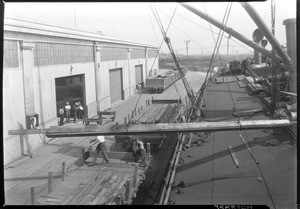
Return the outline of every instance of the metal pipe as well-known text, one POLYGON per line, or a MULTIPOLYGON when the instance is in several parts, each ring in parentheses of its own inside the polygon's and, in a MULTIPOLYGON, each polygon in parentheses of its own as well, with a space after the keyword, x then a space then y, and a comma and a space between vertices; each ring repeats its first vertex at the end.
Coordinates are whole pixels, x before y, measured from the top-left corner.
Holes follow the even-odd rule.
POLYGON ((132 125, 119 124, 99 126, 86 126, 81 128, 69 127, 52 127, 47 131, 46 136, 51 138, 54 137, 77 137, 86 136, 109 135, 129 135, 167 133, 191 132, 214 131, 225 131, 238 130, 261 129, 267 128, 286 127, 291 126, 293 123, 288 120, 251 120, 247 121, 237 121, 215 122, 173 123, 142 124, 130 124, 132 125))
POLYGON ((179 147, 177 151, 175 160, 172 171, 170 179, 170 181, 166 190, 166 192, 165 197, 163 201, 163 205, 167 205, 168 201, 169 201, 169 197, 171 192, 171 187, 172 189, 173 183, 175 178, 176 170, 180 156, 180 154, 182 150, 182 146, 184 142, 185 138, 185 136, 183 133, 181 136, 181 139, 179 147))
POLYGON ((275 56, 270 52, 256 43, 252 41, 236 31, 229 27, 223 25, 218 21, 197 9, 191 6, 184 3, 180 3, 181 5, 192 12, 205 20, 209 22, 220 29, 223 30, 240 41, 254 49, 268 57, 275 59, 280 59, 278 60, 282 61, 282 58, 278 56, 275 56))
POLYGON ((275 37, 258 14, 256 10, 248 3, 246 2, 242 2, 244 3, 241 3, 244 8, 263 34, 274 48, 278 54, 283 60, 286 64, 290 64, 291 62, 291 60, 289 56, 284 52, 279 43, 275 37))

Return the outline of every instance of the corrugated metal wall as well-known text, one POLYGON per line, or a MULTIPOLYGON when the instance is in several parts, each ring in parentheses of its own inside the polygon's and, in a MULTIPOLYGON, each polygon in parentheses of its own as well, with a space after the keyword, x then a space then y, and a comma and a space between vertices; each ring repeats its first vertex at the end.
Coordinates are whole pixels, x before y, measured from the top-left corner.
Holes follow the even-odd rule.
POLYGON ((4 68, 15 68, 19 67, 19 63, 18 48, 18 42, 13 40, 4 40, 3 53, 4 63, 4 68))
POLYGON ((37 66, 55 65, 62 64, 80 63, 93 62, 94 60, 93 50, 93 46, 83 45, 68 44, 52 43, 40 42, 36 42, 35 48, 34 51, 34 65, 37 66))

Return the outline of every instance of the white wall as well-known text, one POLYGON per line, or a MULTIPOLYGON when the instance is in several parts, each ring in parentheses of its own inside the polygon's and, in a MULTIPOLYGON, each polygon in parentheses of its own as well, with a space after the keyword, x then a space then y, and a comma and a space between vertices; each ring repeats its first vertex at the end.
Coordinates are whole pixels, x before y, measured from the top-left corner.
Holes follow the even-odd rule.
POLYGON ((36 107, 39 107, 40 117, 43 122, 41 125, 45 128, 51 126, 57 125, 56 95, 55 78, 84 74, 85 76, 85 100, 88 107, 89 116, 96 114, 96 105, 95 78, 94 63, 76 63, 72 64, 73 68, 71 73, 70 70, 71 64, 61 65, 55 65, 39 67, 36 67, 34 71, 36 79, 35 84, 35 97, 40 97, 36 101, 37 104, 36 107), (47 94, 42 90, 47 89, 47 94))
POLYGON ((25 126, 25 120, 26 122, 25 113, 24 93, 23 82, 23 77, 22 68, 16 69, 4 69, 3 72, 3 132, 3 136, 4 160, 4 164, 21 155, 24 151, 24 145, 20 141, 20 136, 8 135, 8 130, 18 130, 19 128, 18 122, 19 122, 25 126))

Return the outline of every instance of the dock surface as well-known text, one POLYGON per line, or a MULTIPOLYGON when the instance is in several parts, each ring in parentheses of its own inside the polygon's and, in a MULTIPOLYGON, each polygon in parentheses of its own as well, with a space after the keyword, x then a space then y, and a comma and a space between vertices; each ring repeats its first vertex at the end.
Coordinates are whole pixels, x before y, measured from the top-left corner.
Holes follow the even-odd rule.
MULTIPOLYGON (((110 164, 104 167, 100 165, 101 161, 98 157, 98 164, 94 166, 88 166, 92 158, 89 158, 85 164, 82 164, 82 156, 81 151, 83 146, 88 146, 90 141, 93 137, 69 137, 65 138, 54 138, 34 151, 34 157, 24 156, 10 163, 4 167, 4 178, 5 200, 5 205, 27 205, 31 204, 31 187, 34 187, 34 191, 36 195, 35 204, 51 204, 55 205, 68 204, 106 204, 110 203, 111 196, 105 198, 106 203, 102 200, 84 199, 88 196, 96 193, 104 188, 108 187, 105 182, 108 182, 116 188, 124 185, 128 179, 133 180, 135 165, 129 160, 127 156, 121 153, 121 155, 110 159, 110 164), (52 181, 53 191, 49 194, 48 187, 49 171, 52 171, 52 181), (62 181, 62 163, 65 162, 66 172, 66 179, 62 181), (99 186, 95 188, 90 187, 91 182, 98 182, 99 186), (87 188, 84 193, 79 193, 83 188, 87 188), (103 174, 98 177, 99 173, 103 174)), ((110 111, 116 111, 116 118, 114 123, 124 123, 124 118, 131 114, 135 107, 146 106, 146 100, 159 99, 177 99, 184 98, 186 95, 182 80, 178 80, 175 85, 172 85, 161 94, 138 94, 127 100, 119 102, 113 105, 110 111)), ((121 147, 115 143, 114 136, 107 136, 106 141, 109 147, 110 151, 115 152, 122 151, 121 147)), ((191 72, 186 75, 187 80, 192 84, 197 86, 202 77, 199 74, 191 72)), ((139 167, 138 171, 139 175, 138 180, 139 183, 145 179, 145 171, 139 167)), ((83 122, 65 124, 64 126, 83 127, 83 122)), ((111 195, 118 196, 112 192, 114 189, 110 188, 111 195)), ((112 122, 104 121, 104 125, 112 122)), ((137 191, 131 192, 134 195, 137 191)))

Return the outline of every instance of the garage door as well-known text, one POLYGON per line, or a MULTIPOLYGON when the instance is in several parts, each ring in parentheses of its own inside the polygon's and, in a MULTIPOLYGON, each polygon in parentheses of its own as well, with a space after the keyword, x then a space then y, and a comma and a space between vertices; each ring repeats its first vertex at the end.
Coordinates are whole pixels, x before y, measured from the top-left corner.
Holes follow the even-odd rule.
POLYGON ((142 83, 143 79, 142 70, 142 65, 136 65, 135 67, 135 71, 136 85, 138 83, 142 83))
POLYGON ((113 69, 109 71, 110 85, 110 90, 111 102, 112 104, 122 99, 122 85, 123 87, 122 80, 122 69, 120 68, 116 69, 113 69))

